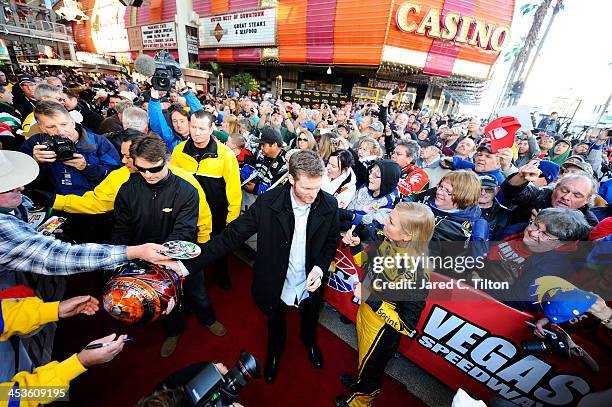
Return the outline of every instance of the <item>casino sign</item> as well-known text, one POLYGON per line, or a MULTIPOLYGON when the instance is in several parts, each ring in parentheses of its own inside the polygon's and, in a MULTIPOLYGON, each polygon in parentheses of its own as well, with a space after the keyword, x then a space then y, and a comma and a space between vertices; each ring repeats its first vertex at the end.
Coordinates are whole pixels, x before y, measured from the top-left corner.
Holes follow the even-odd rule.
POLYGON ((454 12, 443 14, 441 9, 431 7, 423 18, 419 19, 419 15, 424 9, 421 4, 405 3, 398 8, 396 15, 396 25, 402 32, 413 33, 443 40, 452 41, 457 44, 466 44, 482 48, 486 50, 500 51, 508 42, 510 38, 510 27, 503 25, 496 25, 480 19, 454 12))

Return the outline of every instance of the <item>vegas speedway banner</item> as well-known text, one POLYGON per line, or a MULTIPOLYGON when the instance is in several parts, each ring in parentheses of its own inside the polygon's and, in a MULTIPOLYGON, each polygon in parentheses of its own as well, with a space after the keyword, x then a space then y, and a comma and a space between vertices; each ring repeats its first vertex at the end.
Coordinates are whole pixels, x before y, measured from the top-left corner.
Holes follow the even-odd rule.
MULTIPOLYGON (((581 346, 599 363, 600 371, 596 373, 590 370, 580 358, 566 358, 559 356, 525 353, 520 346, 521 341, 534 338, 532 329, 525 326, 525 321, 535 321, 531 315, 513 309, 476 290, 464 287, 445 291, 444 296, 438 295, 433 299, 429 298, 417 327, 418 335, 413 339, 403 338, 398 351, 454 390, 460 387, 485 401, 493 397, 500 397, 521 406, 574 406, 587 394, 608 389, 610 385, 612 355, 607 354, 586 338, 572 335, 572 339, 581 346)), ((360 271, 348 249, 339 246, 325 294, 325 300, 347 317, 355 321, 358 306, 352 294, 352 286, 359 278, 360 271)), ((431 281, 451 281, 448 277, 432 272, 431 281)))

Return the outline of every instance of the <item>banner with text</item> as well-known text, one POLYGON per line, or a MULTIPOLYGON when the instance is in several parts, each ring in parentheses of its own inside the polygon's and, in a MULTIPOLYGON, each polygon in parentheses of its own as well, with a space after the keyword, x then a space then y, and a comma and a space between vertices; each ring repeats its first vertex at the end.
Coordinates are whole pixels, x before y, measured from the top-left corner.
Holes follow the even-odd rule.
POLYGON ((246 11, 242 11, 213 15, 200 18, 200 47, 205 48, 236 47, 261 47, 276 46, 277 42, 276 37, 276 8, 269 8, 246 11))

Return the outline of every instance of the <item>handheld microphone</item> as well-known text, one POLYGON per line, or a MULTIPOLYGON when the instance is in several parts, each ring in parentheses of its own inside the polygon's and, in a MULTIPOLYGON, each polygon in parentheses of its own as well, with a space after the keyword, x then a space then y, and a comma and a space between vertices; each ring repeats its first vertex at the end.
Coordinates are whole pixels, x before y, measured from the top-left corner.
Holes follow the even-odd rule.
POLYGON ((148 77, 152 77, 156 70, 157 65, 155 59, 149 56, 145 55, 141 55, 136 58, 134 64, 135 70, 139 73, 143 75, 148 77))

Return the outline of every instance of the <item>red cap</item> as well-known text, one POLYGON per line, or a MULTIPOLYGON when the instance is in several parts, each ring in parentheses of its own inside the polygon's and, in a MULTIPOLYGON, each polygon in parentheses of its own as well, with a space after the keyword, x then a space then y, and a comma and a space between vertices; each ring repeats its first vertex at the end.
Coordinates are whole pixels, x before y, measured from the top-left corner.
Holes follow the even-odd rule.
POLYGON ((487 125, 484 130, 485 135, 490 139, 492 153, 495 153, 503 148, 511 148, 514 144, 516 132, 520 129, 521 125, 519 121, 515 117, 509 116, 503 116, 494 120, 487 125))

